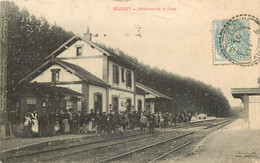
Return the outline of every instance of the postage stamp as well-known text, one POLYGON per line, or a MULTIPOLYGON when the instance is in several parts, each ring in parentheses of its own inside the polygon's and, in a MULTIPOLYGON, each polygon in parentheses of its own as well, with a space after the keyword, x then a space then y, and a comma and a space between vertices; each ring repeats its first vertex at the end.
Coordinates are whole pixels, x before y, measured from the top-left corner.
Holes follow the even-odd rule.
POLYGON ((214 64, 218 65, 219 64, 236 64, 242 66, 250 66, 259 64, 260 58, 260 23, 259 19, 251 15, 242 14, 234 17, 228 20, 215 20, 213 23, 214 45, 213 43, 214 49, 214 64))

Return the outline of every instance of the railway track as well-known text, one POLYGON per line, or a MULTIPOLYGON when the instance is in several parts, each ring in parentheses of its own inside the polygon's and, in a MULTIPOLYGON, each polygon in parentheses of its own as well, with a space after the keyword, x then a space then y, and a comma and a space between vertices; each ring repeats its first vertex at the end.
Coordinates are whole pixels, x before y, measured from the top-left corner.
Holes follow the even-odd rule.
MULTIPOLYGON (((119 145, 131 142, 139 141, 143 139, 147 139, 156 137, 162 135, 166 135, 172 133, 176 131, 167 131, 169 132, 157 133, 152 135, 142 134, 131 135, 118 138, 111 139, 107 139, 99 141, 91 142, 87 143, 83 143, 75 145, 71 145, 60 147, 55 148, 47 150, 42 150, 29 153, 26 153, 18 155, 11 156, 3 158, 3 162, 19 162, 19 160, 23 160, 25 157, 27 162, 31 160, 35 161, 40 160, 42 155, 44 155, 45 156, 41 159, 52 161, 58 160, 59 158, 68 157, 69 155, 73 155, 77 154, 105 148, 119 145), (49 152, 53 154, 48 157, 49 152), (53 153, 57 153, 55 157, 54 158, 53 153), (37 157, 35 160, 35 156, 37 157)), ((184 134, 180 136, 175 136, 177 137, 168 139, 168 141, 181 138, 181 137, 185 137, 185 135, 190 135, 194 133, 187 133, 189 134, 184 134)), ((154 143, 155 144, 150 147, 155 146, 159 143, 163 143, 163 141, 160 142, 154 143)), ((195 127, 200 126, 198 122, 195 127)), ((206 125, 203 123, 201 123, 201 127, 202 126, 206 125)))
MULTIPOLYGON (((147 139, 157 137, 161 135, 165 135, 169 134, 170 135, 174 132, 172 131, 169 132, 159 133, 151 135, 144 135, 131 137, 123 138, 116 139, 115 141, 110 141, 97 146, 97 147, 90 148, 84 149, 80 149, 77 151, 75 151, 67 153, 62 154, 55 157, 55 159, 63 158, 64 157, 68 157, 70 155, 74 155, 79 153, 83 153, 85 152, 97 150, 106 148, 110 148, 114 146, 122 145, 128 143, 138 141, 142 141, 140 140, 147 139)), ((50 159, 53 160, 53 158, 50 159)))
MULTIPOLYGON (((157 157, 152 160, 147 162, 148 163, 152 163, 160 160, 173 153, 189 145, 198 141, 206 136, 206 135, 201 135, 203 136, 199 136, 199 137, 185 143, 165 153, 157 157)), ((233 122, 235 120, 231 120, 229 121, 223 126, 218 127, 216 130, 217 130, 233 122)), ((217 125, 212 125, 214 126, 207 127, 204 129, 208 129, 216 126, 217 125)), ((215 131, 213 130, 214 131, 209 131, 211 132, 215 131)), ((209 133, 206 134, 208 135, 209 133)))
POLYGON ((210 119, 212 120, 199 121, 195 122, 191 122, 180 124, 179 124, 176 126, 171 126, 169 127, 175 129, 184 128, 184 129, 196 127, 198 126, 199 127, 208 125, 208 123, 215 122, 220 122, 224 120, 225 119, 210 119))
POLYGON ((51 149, 35 151, 28 153, 22 153, 17 155, 7 156, 2 156, 2 159, 7 160, 12 159, 16 159, 22 157, 33 155, 42 154, 50 152, 57 151, 61 150, 68 149, 76 147, 84 146, 94 144, 106 142, 115 140, 122 139, 135 136, 143 135, 145 134, 139 133, 141 134, 129 135, 121 137, 118 137, 106 139, 101 140, 92 142, 88 142, 79 144, 68 145, 66 146, 56 147, 51 149))
MULTIPOLYGON (((48 154, 48 153, 60 151, 68 149, 72 149, 74 148, 87 146, 91 145, 104 143, 113 141, 114 140, 123 140, 129 138, 133 138, 132 139, 127 141, 134 141, 134 140, 139 138, 139 136, 144 136, 140 138, 144 138, 142 139, 147 138, 153 136, 151 135, 149 135, 141 133, 140 134, 130 135, 120 137, 116 137, 111 139, 105 139, 98 141, 84 143, 69 145, 65 146, 57 147, 51 149, 35 151, 28 153, 23 153, 16 155, 8 156, 4 156, 0 157, 3 158, 1 159, 7 162, 19 159, 20 158, 28 157, 43 154, 48 154), (132 137, 137 137, 135 138, 132 137)), ((67 154, 67 155, 71 155, 83 151, 79 151, 75 152, 67 154)), ((93 147, 92 150, 101 148, 103 147, 95 147, 94 149, 93 147)), ((58 155, 55 157, 63 157, 64 155, 64 154, 62 155, 58 155)), ((155 135, 159 135, 164 133, 155 133, 157 134, 153 134, 155 135)), ((86 151, 91 150, 91 149, 87 149, 89 150, 84 150, 86 151)), ((117 143, 120 144, 122 143, 117 143)))
MULTIPOLYGON (((140 152, 166 143, 171 141, 178 140, 180 139, 194 134, 198 132, 189 132, 191 133, 184 134, 180 136, 172 138, 165 140, 152 144, 150 144, 141 148, 130 151, 116 156, 114 156, 97 162, 100 163, 109 162, 116 161, 114 162, 118 161, 121 162, 122 160, 121 159, 130 155, 132 155, 138 152, 140 152)), ((189 141, 171 150, 166 152, 159 156, 158 156, 150 161, 147 162, 149 163, 154 162, 159 160, 165 157, 170 154, 179 150, 197 141, 206 136, 208 133, 207 134, 203 134, 203 135, 189 141)), ((221 126, 216 128, 215 130, 216 130, 228 124, 233 122, 233 120, 228 120, 218 124, 212 125, 202 129, 203 130, 210 129, 216 126, 222 125, 221 126)))

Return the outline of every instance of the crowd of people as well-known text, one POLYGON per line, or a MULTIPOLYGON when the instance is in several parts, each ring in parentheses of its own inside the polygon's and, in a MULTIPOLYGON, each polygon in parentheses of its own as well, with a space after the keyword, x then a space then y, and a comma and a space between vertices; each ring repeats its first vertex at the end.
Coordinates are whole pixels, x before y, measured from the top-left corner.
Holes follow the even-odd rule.
POLYGON ((22 134, 23 137, 31 137, 48 136, 52 136, 58 134, 64 134, 69 133, 73 134, 78 133, 79 127, 78 123, 79 124, 78 120, 79 118, 79 114, 75 111, 72 109, 59 109, 55 112, 43 113, 40 115, 38 115, 35 110, 33 113, 28 112, 23 119, 23 124, 24 126, 22 134))
POLYGON ((177 123, 189 122, 191 119, 191 113, 176 114, 168 113, 169 112, 161 113, 162 112, 150 114, 150 113, 131 111, 115 111, 109 110, 109 113, 103 112, 96 112, 91 108, 90 113, 84 112, 79 113, 72 109, 59 109, 55 112, 51 112, 48 114, 41 114, 40 116, 35 112, 26 114, 23 120, 24 129, 23 130, 23 136, 26 137, 49 136, 60 134, 64 134, 68 133, 72 134, 79 133, 109 133, 124 132, 127 130, 132 130, 137 127, 141 128, 141 132, 146 132, 153 133, 155 128, 165 129, 166 126, 171 125, 176 126, 177 123))

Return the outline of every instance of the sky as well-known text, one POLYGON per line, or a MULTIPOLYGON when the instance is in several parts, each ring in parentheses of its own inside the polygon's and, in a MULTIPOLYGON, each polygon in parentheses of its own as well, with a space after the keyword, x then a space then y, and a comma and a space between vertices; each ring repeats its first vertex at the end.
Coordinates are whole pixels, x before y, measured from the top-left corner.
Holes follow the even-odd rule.
POLYGON ((21 8, 26 8, 29 12, 37 17, 45 17, 51 24, 55 23, 67 30, 75 33, 82 34, 86 32, 88 27, 93 35, 98 34, 98 37, 93 37, 93 41, 105 44, 114 48, 119 48, 128 54, 133 56, 144 63, 154 66, 184 77, 189 77, 203 82, 217 88, 220 88, 229 101, 232 106, 240 106, 242 102, 238 99, 234 99, 231 94, 231 88, 247 88, 258 87, 257 78, 260 77, 260 65, 243 67, 238 65, 213 65, 213 20, 220 20, 229 19, 239 14, 250 14, 260 18, 260 14, 259 9, 260 5, 260 1, 256 0, 241 0, 239 3, 235 0, 220 0, 216 1, 196 0, 176 0, 172 1, 166 0, 162 1, 150 0, 139 1, 135 0, 123 1, 107 1, 101 0, 97 2, 90 0, 64 0, 60 1, 56 0, 33 0, 27 0, 25 1, 14 1, 21 8), (156 8, 153 10, 138 10, 138 8, 156 8), (129 7, 124 9, 131 9, 122 11, 122 7, 129 7))

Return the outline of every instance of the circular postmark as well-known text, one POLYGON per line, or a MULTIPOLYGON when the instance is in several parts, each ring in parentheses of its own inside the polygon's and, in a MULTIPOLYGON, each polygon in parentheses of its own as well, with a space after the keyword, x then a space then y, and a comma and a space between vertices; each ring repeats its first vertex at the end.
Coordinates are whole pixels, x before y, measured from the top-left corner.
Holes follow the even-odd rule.
POLYGON ((260 63, 260 20, 254 16, 246 14, 242 14, 232 17, 231 19, 227 20, 225 24, 221 30, 219 39, 219 43, 221 51, 227 60, 228 59, 231 63, 236 64, 242 66, 249 66, 256 65, 260 63))

